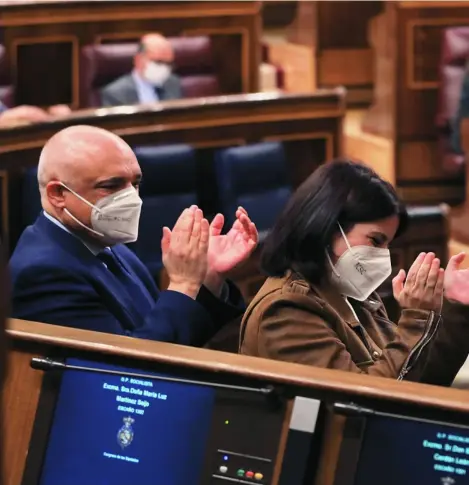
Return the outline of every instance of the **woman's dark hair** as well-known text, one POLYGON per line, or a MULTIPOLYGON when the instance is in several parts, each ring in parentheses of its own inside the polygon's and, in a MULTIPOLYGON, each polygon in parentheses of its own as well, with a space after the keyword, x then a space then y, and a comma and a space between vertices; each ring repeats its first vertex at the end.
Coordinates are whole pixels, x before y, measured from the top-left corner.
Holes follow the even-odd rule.
POLYGON ((396 237, 406 230, 408 217, 405 207, 400 201, 392 185, 381 178, 370 168, 358 162, 346 159, 338 159, 326 163, 313 172, 308 178, 296 191, 279 217, 265 241, 261 259, 261 265, 264 272, 271 276, 284 276, 289 269, 297 273, 312 283, 319 283, 325 270, 326 258, 325 251, 331 244, 334 236, 339 229, 338 222, 346 233, 357 223, 372 222, 395 215, 399 216, 399 224, 396 237))

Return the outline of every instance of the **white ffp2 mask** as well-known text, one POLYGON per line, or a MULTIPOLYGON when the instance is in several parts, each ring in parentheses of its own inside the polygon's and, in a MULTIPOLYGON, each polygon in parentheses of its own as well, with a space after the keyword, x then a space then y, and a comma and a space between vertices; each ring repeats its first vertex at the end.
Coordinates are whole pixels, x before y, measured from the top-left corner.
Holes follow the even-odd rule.
POLYGON ((391 275, 392 271, 391 259, 389 250, 385 248, 378 248, 370 246, 355 246, 351 247, 340 224, 339 227, 345 241, 348 249, 344 252, 335 265, 332 263, 329 254, 325 251, 332 268, 331 278, 333 283, 339 290, 342 295, 353 298, 359 301, 364 301, 391 275))
POLYGON ((116 244, 133 242, 137 240, 142 201, 137 191, 134 187, 130 187, 109 195, 98 200, 94 206, 88 201, 63 183, 60 184, 78 198, 92 208, 91 217, 91 228, 80 221, 67 209, 63 209, 74 221, 87 230, 100 237, 105 244, 110 246, 116 244))
POLYGON ((167 65, 162 63, 154 62, 148 62, 144 70, 143 74, 145 78, 152 86, 157 87, 161 87, 168 79, 171 73, 171 68, 167 65))

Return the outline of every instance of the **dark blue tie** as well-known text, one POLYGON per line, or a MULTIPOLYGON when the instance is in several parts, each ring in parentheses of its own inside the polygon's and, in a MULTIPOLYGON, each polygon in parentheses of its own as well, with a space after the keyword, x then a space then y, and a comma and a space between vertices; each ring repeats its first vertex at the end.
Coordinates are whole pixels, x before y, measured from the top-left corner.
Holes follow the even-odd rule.
POLYGON ((160 87, 154 87, 154 90, 157 97, 157 100, 160 101, 162 100, 163 89, 160 87))
POLYGON ((129 296, 133 304, 134 311, 142 320, 152 308, 152 301, 151 297, 142 283, 127 270, 120 261, 119 259, 110 248, 107 248, 101 252, 96 256, 106 265, 108 269, 119 281, 125 289, 129 296))

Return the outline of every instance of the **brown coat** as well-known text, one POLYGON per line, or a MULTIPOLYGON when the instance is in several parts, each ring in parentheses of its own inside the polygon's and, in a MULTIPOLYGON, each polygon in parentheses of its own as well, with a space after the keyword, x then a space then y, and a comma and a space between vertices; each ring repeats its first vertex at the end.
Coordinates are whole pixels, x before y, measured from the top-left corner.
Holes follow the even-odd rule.
POLYGON ((358 319, 343 297, 330 285, 316 287, 295 276, 289 276, 284 278, 269 278, 249 306, 242 321, 239 352, 243 354, 379 376, 413 380, 442 385, 450 385, 466 358, 469 350, 469 310, 461 305, 452 305, 444 310, 445 318, 444 325, 440 315, 430 311, 414 309, 404 310, 397 326, 388 319, 384 306, 376 293, 363 303, 350 300, 358 319), (446 314, 452 315, 446 320, 446 314))

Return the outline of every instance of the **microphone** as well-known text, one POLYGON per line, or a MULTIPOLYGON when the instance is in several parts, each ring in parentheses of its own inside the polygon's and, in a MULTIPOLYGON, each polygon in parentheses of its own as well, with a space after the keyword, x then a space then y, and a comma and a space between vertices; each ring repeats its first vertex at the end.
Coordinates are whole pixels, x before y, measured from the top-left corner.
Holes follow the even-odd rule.
POLYGON ((59 371, 74 370, 120 376, 124 376, 134 378, 194 385, 240 391, 245 392, 256 393, 265 395, 271 402, 275 402, 279 398, 281 393, 276 390, 273 386, 262 387, 258 388, 225 384, 223 383, 209 382, 173 377, 138 373, 93 367, 89 367, 65 363, 61 361, 52 359, 45 357, 33 357, 30 363, 31 368, 45 372, 52 371, 59 371))
POLYGON ((333 408, 334 412, 340 415, 349 416, 367 416, 374 415, 375 411, 372 409, 362 407, 352 402, 346 403, 337 402, 333 404, 333 408))
POLYGON ((30 365, 32 369, 45 371, 56 370, 65 370, 67 367, 67 365, 59 361, 57 361, 47 358, 41 357, 43 358, 32 358, 30 365))

